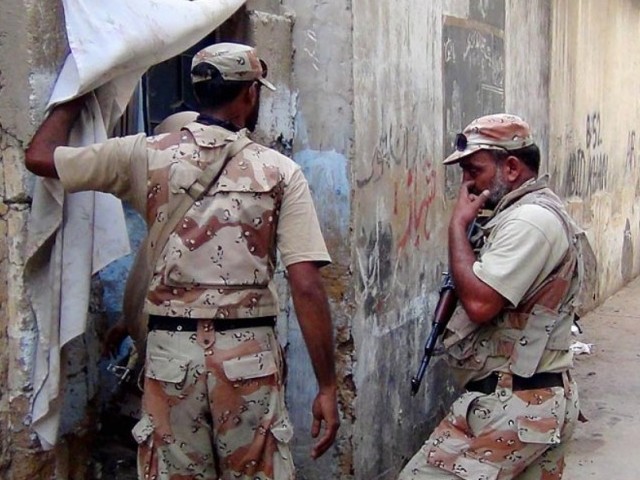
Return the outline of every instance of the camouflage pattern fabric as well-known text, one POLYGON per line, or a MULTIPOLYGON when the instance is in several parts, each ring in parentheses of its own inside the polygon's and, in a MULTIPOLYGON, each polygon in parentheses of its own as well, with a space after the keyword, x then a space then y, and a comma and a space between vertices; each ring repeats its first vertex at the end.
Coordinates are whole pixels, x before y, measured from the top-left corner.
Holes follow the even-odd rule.
POLYGON ((399 480, 461 479, 472 480, 508 480, 513 478, 532 480, 558 480, 562 478, 566 441, 572 435, 579 412, 578 395, 576 385, 565 373, 565 387, 554 387, 528 390, 512 391, 510 374, 502 374, 495 392, 488 395, 477 392, 466 392, 454 402, 447 416, 438 426, 424 445, 401 472, 399 480))
MULTIPOLYGON (((481 326, 470 321, 463 309, 458 309, 448 325, 443 342, 446 348, 447 359, 453 367, 474 372, 472 379, 482 379, 492 372, 487 360, 493 356, 508 359, 509 372, 525 377, 530 377, 537 373, 543 353, 552 351, 568 352, 573 318, 572 302, 577 293, 579 281, 577 264, 578 256, 574 242, 570 242, 569 250, 554 272, 534 291, 530 291, 517 307, 506 309, 490 322, 481 326)), ((575 235, 571 230, 560 200, 552 191, 545 187, 547 181, 543 179, 520 191, 516 190, 509 200, 514 201, 503 209, 498 205, 495 219, 506 210, 523 204, 546 201, 543 206, 555 212, 563 222, 568 239, 575 235)))
POLYGON ((444 160, 445 165, 456 163, 476 152, 482 150, 514 150, 526 147, 534 144, 530 127, 522 118, 511 114, 501 113, 484 116, 474 120, 464 128, 463 132, 459 134, 456 139, 455 151, 444 160))
MULTIPOLYGON (((422 480, 439 478, 461 478, 469 480, 505 480, 515 478, 558 480, 562 475, 566 444, 572 434, 579 411, 577 386, 566 371, 564 375, 564 387, 512 391, 512 373, 527 378, 540 372, 541 359, 546 352, 569 353, 573 298, 577 293, 579 279, 577 264, 579 260, 575 245, 571 241, 569 250, 556 269, 540 286, 529 292, 517 307, 503 311, 490 322, 480 325, 470 321, 464 310, 458 309, 447 327, 444 343, 448 361, 454 368, 465 373, 466 381, 482 379, 496 370, 496 363, 503 369, 495 393, 466 392, 454 402, 447 417, 441 422, 421 449, 403 470, 400 480, 422 480)), ((535 200, 559 215, 569 239, 573 234, 560 201, 546 186, 546 178, 506 195, 496 209, 494 219, 504 211, 535 200)), ((491 222, 484 227, 491 229, 491 222)))
MULTIPOLYGON (((275 239, 279 213, 284 191, 284 176, 279 168, 278 153, 256 144, 251 144, 228 162, 219 181, 200 201, 195 202, 176 229, 171 233, 154 271, 145 308, 149 314, 198 318, 244 318, 278 315, 278 303, 272 281, 276 260, 275 239)), ((232 133, 222 128, 192 123, 179 133, 148 138, 149 160, 147 210, 147 223, 166 222, 180 195, 196 180, 204 166, 218 159, 223 147, 245 133, 232 133)))
MULTIPOLYGON (((265 62, 258 57, 256 50, 252 47, 246 45, 233 43, 218 43, 205 48, 196 53, 192 61, 192 70, 197 66, 201 64, 208 64, 213 66, 219 71, 222 78, 227 81, 247 81, 256 80, 269 89, 275 91, 275 86, 265 78, 267 74, 267 66, 265 62)), ((197 75, 192 72, 191 77, 193 84, 209 80, 211 76, 205 76, 197 75)))
POLYGON ((294 469, 288 443, 294 433, 284 404, 283 359, 273 328, 259 327, 215 332, 211 321, 203 320, 198 323, 198 332, 151 331, 148 338, 143 403, 143 416, 134 429, 134 436, 139 444, 138 460, 139 478, 157 480, 224 479, 244 480, 294 479, 294 469))

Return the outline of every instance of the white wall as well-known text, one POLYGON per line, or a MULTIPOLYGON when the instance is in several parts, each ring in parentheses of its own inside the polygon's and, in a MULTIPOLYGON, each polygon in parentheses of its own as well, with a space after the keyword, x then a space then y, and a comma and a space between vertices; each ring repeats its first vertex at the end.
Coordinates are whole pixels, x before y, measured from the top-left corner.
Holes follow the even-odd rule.
POLYGON ((638 78, 640 74, 640 51, 635 45, 640 27, 640 3, 630 0, 603 2, 596 0, 554 1, 552 21, 553 44, 551 61, 550 154, 550 170, 553 174, 558 191, 567 198, 578 221, 586 228, 595 248, 599 263, 598 294, 601 301, 638 274, 640 267, 638 255, 640 228, 640 182, 638 150, 640 146, 640 97, 638 93, 638 78))

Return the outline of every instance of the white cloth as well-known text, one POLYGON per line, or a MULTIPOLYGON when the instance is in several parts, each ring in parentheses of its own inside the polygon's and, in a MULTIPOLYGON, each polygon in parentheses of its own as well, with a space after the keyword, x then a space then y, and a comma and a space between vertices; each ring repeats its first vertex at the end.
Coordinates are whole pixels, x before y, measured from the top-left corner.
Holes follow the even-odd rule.
MULTIPOLYGON (((87 192, 65 195, 58 180, 38 179, 35 186, 28 232, 25 273, 25 279, 38 326, 38 338, 33 375, 34 397, 32 407, 32 426, 45 449, 53 448, 57 440, 60 421, 60 405, 61 350, 67 342, 85 331, 90 289, 90 276, 112 261, 130 252, 121 203, 114 197, 101 193, 87 192)), ((86 145, 104 140, 123 112, 142 74, 151 66, 181 53, 215 29, 243 4, 244 0, 82 0, 63 0, 67 34, 70 50, 49 102, 49 107, 94 90, 71 134, 70 145, 86 145)))

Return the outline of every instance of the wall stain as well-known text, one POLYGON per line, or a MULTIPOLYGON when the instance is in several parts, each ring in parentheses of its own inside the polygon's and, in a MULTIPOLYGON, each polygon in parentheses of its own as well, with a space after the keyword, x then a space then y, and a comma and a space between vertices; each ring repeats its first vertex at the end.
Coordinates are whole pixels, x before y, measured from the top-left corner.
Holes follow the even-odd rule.
POLYGON ((627 283, 633 278, 633 267, 634 263, 633 250, 633 244, 630 225, 630 221, 627 217, 623 235, 623 239, 621 259, 621 274, 624 282, 627 283))
POLYGON ((362 232, 367 239, 361 256, 366 262, 361 268, 361 277, 363 284, 360 290, 364 292, 364 311, 366 317, 377 316, 383 312, 386 301, 390 294, 393 271, 392 261, 393 241, 393 232, 390 224, 378 221, 374 230, 368 233, 362 232))

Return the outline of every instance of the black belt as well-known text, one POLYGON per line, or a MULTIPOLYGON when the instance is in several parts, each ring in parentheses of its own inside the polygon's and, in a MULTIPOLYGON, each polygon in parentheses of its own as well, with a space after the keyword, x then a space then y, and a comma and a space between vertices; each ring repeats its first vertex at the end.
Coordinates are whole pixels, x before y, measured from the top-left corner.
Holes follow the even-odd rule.
MULTIPOLYGON (((564 385, 562 373, 557 373, 544 372, 535 374, 531 377, 523 377, 512 374, 513 382, 513 391, 524 390, 530 390, 564 385)), ((485 378, 480 380, 468 382, 465 387, 466 390, 479 392, 489 394, 495 391, 498 381, 498 373, 493 373, 485 378)))
POLYGON ((224 319, 204 319, 181 317, 171 317, 167 316, 149 315, 148 328, 150 330, 178 331, 195 332, 200 321, 211 321, 213 325, 213 330, 219 332, 234 329, 260 327, 274 327, 276 322, 276 316, 248 318, 224 319))

